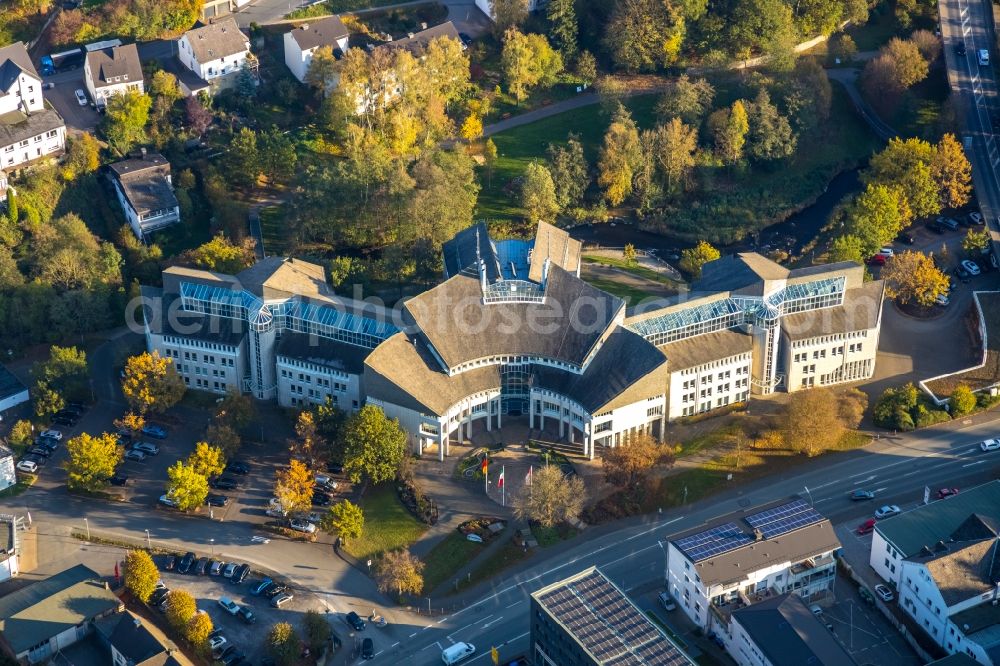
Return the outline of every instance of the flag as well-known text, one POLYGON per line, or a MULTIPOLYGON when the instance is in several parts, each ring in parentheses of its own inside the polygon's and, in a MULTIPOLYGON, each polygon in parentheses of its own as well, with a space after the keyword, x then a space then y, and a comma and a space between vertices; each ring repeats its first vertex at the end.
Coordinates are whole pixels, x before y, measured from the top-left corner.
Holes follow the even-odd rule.
POLYGON ((116 560, 114 573, 116 582, 118 581, 120 577, 119 564, 117 560, 116 560))
POLYGON ((486 475, 488 468, 488 457, 484 456, 482 460, 481 469, 482 474, 486 475))
POLYGON ((498 488, 501 489, 504 487, 504 482, 505 474, 503 468, 498 478, 497 485, 498 488))
POLYGON ((526 475, 525 480, 525 484, 529 486, 531 485, 533 473, 533 466, 529 466, 529 471, 526 475))

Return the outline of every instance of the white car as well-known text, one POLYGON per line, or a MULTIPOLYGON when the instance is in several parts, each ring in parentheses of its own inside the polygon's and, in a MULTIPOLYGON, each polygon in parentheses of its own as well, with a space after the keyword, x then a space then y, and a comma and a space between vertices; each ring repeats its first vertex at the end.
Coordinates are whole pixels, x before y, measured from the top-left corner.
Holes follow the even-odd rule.
POLYGON ((124 458, 127 461, 144 462, 146 455, 143 451, 133 449, 125 453, 124 458))
POLYGON ((894 599, 894 595, 891 589, 886 586, 882 584, 877 584, 874 589, 876 594, 881 600, 885 602, 889 602, 894 599))
POLYGON ((989 53, 988 49, 978 49, 978 62, 980 66, 989 66, 989 53))
POLYGON ((976 225, 980 225, 984 224, 984 219, 981 213, 977 212, 972 212, 968 214, 968 218, 972 224, 976 225))
POLYGON ((894 250, 890 247, 886 246, 879 249, 878 254, 884 257, 889 258, 894 256, 894 250))
POLYGON ((159 447, 151 443, 147 442, 139 442, 133 445, 133 450, 140 451, 146 455, 151 456, 156 456, 159 452, 159 447))
POLYGON ((326 488, 333 490, 337 489, 338 485, 332 478, 326 475, 317 475, 315 478, 315 483, 326 488))
POLYGON ((217 635, 209 639, 209 646, 213 653, 219 653, 222 647, 226 645, 228 641, 225 637, 221 635, 217 635))
POLYGON ((80 106, 87 106, 88 102, 85 92, 81 89, 77 89, 74 94, 80 106))
POLYGON ((266 511, 266 515, 270 517, 279 518, 283 518, 288 514, 281 507, 271 506, 266 511))
POLYGON ((37 473, 38 466, 35 462, 26 460, 21 460, 17 465, 17 469, 20 471, 33 474, 37 473))
POLYGON ((981 270, 979 266, 974 262, 970 260, 966 259, 961 262, 961 265, 970 275, 975 276, 980 274, 981 270))
POLYGON ((946 294, 941 294, 936 297, 935 301, 937 305, 944 307, 948 306, 950 303, 950 297, 946 294))
POLYGON ((45 438, 52 439, 56 441, 61 441, 63 438, 63 434, 61 431, 54 429, 46 429, 40 433, 40 437, 45 438))
POLYGON ((875 511, 875 519, 883 519, 900 514, 902 510, 896 505, 885 505, 875 511))
POLYGON ((290 521, 290 527, 294 530, 310 534, 315 533, 316 529, 316 525, 306 520, 298 519, 294 519, 290 521))
POLYGON ((172 508, 175 508, 177 505, 176 501, 168 495, 164 494, 158 499, 159 503, 172 508))
POLYGON ((218 604, 228 613, 235 616, 239 611, 239 606, 233 601, 227 597, 220 597, 218 600, 218 604))
POLYGON ((996 450, 1000 450, 1000 439, 988 439, 980 442, 980 447, 982 451, 987 452, 996 450))

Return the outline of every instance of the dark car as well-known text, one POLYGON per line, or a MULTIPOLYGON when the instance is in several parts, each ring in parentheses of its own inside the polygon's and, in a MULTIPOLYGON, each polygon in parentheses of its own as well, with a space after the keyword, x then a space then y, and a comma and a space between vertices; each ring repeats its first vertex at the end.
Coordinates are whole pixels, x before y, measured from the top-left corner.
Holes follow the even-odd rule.
POLYGON ((330 496, 326 493, 318 490, 314 490, 312 501, 313 506, 327 506, 331 504, 332 500, 330 496))
POLYGON ((109 483, 113 485, 123 487, 127 486, 129 478, 128 476, 120 473, 116 473, 116 474, 109 478, 109 483))
POLYGON ((218 660, 222 660, 236 653, 237 649, 235 645, 229 644, 224 647, 218 654, 216 658, 218 660))
POLYGON ((271 599, 280 595, 287 590, 287 586, 277 583, 272 582, 268 587, 263 590, 260 594, 267 599, 271 599))
POLYGON ((250 608, 246 606, 240 606, 238 613, 238 617, 246 624, 254 624, 256 621, 256 617, 250 608))
POLYGON ((853 501, 858 501, 869 500, 874 499, 875 493, 871 491, 861 490, 863 489, 858 489, 851 492, 850 499, 853 501))
POLYGON ((206 498, 206 505, 217 507, 226 507, 230 501, 229 496, 218 494, 208 494, 206 498))
POLYGON ((209 563, 209 559, 205 557, 202 557, 197 560, 195 567, 195 573, 200 576, 206 574, 208 570, 209 563))
POLYGON ((255 596, 259 595, 273 583, 272 579, 264 577, 263 579, 251 586, 250 593, 255 596))
POLYGON ((85 408, 71 404, 67 404, 63 409, 57 413, 69 415, 73 417, 78 418, 85 412, 85 408))
POLYGON ((934 233, 941 235, 945 233, 946 229, 937 222, 927 224, 927 228, 934 233))
POLYGON ((962 283, 969 283, 971 279, 970 273, 961 266, 957 266, 954 273, 962 283))
POLYGON ((220 660, 227 666, 233 666, 237 662, 245 659, 245 655, 237 650, 227 656, 225 656, 220 660))
POLYGON ((180 558, 178 556, 170 555, 166 555, 163 560, 163 564, 162 568, 166 571, 172 571, 176 569, 180 558))
POLYGON ((374 658, 374 644, 372 638, 365 638, 362 643, 362 648, 361 653, 362 659, 369 660, 374 658))
POLYGON ((48 460, 47 456, 42 456, 34 454, 28 454, 21 459, 24 461, 34 462, 38 467, 44 467, 48 460))
POLYGON ((221 490, 233 490, 239 487, 238 481, 231 477, 223 476, 211 480, 210 484, 213 488, 221 490))
POLYGON ((187 552, 180 561, 177 567, 177 571, 182 574, 188 573, 195 561, 196 557, 193 552, 187 552))
POLYGON ((117 441, 119 445, 126 446, 130 446, 133 440, 132 434, 127 433, 123 433, 119 432, 116 436, 117 441))
POLYGON ((52 424, 67 426, 71 427, 76 425, 77 419, 71 417, 67 415, 55 415, 51 420, 52 424))
POLYGON ((158 606, 164 601, 166 597, 169 593, 169 589, 165 588, 161 588, 154 590, 150 598, 150 604, 158 606))
POLYGON ((342 463, 331 462, 326 465, 327 472, 334 474, 343 474, 344 470, 342 463))
POLYGON ((241 475, 245 475, 249 474, 250 470, 249 466, 245 463, 240 461, 233 461, 228 464, 225 469, 225 472, 241 475))
POLYGON ((53 452, 52 450, 46 447, 42 446, 34 446, 28 449, 27 453, 40 456, 47 458, 51 456, 53 452))
POLYGON ((78 401, 70 401, 66 403, 66 409, 71 409, 76 410, 80 412, 87 411, 88 407, 85 403, 78 401))
POLYGON ((58 448, 59 444, 59 440, 53 438, 41 436, 35 439, 35 445, 37 446, 44 447, 50 451, 54 451, 58 448))
POLYGON ((964 40, 956 43, 955 50, 956 54, 960 57, 966 57, 966 48, 964 40))
POLYGON ((243 582, 246 578, 250 570, 250 566, 247 564, 241 564, 236 570, 233 574, 230 580, 234 583, 239 584, 243 582))
POLYGON ((909 233, 905 232, 901 232, 896 238, 901 242, 912 246, 915 242, 914 236, 909 233))
POLYGON ((355 630, 358 631, 364 631, 366 626, 365 622, 356 612, 352 611, 345 615, 345 622, 355 630))
POLYGON ((165 439, 167 436, 167 430, 163 427, 157 424, 146 424, 142 429, 142 433, 150 437, 157 439, 165 439))

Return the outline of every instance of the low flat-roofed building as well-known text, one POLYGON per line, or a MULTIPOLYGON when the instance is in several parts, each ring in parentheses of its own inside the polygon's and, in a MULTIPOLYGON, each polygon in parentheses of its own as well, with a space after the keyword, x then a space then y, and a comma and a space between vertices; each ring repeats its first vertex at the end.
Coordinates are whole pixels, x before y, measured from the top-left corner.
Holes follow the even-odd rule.
POLYGON ((12 373, 5 367, 0 364, 0 418, 2 418, 4 413, 8 410, 29 400, 29 389, 12 373))
MULTIPOLYGON (((0 491, 17 484, 14 454, 13 450, 0 443, 0 491)), ((0 576, 1 581, 3 576, 0 576)))
MULTIPOLYGON (((20 573, 20 531, 23 526, 23 519, 7 514, 0 514, 0 583, 16 576, 20 573)), ((0 467, 6 475, 6 466, 10 464, 10 471, 13 472, 13 453, 5 447, 0 446, 0 467), (10 456, 9 463, 2 458, 10 456)))
POLYGON ((169 163, 161 154, 143 152, 143 157, 136 159, 126 159, 109 166, 112 181, 122 209, 129 224, 136 236, 144 242, 150 234, 180 221, 179 204, 173 189, 169 163))

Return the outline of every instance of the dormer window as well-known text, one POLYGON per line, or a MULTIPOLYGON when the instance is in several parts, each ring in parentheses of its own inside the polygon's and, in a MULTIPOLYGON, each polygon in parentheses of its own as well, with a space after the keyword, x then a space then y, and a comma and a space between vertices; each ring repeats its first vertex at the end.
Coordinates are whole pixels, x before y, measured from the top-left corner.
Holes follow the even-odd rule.
POLYGON ((128 75, 126 74, 127 75, 123 75, 123 77, 122 77, 124 81, 128 81, 128 75))
POLYGON ((121 78, 120 76, 116 76, 115 78, 114 76, 114 82, 119 82, 121 78))

